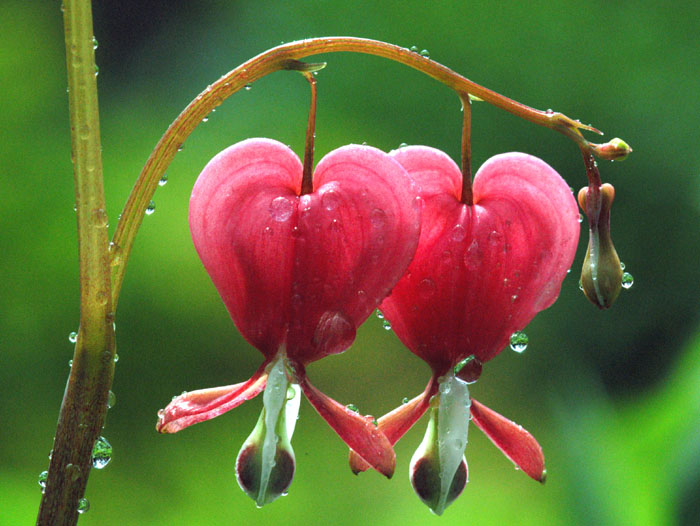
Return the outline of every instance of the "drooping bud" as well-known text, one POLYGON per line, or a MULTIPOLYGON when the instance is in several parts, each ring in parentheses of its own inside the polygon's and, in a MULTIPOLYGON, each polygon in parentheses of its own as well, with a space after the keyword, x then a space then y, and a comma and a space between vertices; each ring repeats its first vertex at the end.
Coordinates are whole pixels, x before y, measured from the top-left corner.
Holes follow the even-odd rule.
POLYGON ((424 439, 413 456, 410 467, 410 480, 416 494, 435 514, 440 515, 462 492, 468 480, 468 472, 464 452, 466 446, 470 401, 467 383, 451 374, 440 379, 440 392, 431 403, 430 418, 424 439))
POLYGON ((299 408, 300 396, 300 387, 295 384, 290 385, 286 376, 284 360, 279 358, 271 368, 263 397, 264 407, 253 431, 242 446, 236 461, 236 475, 240 486, 247 495, 254 499, 259 508, 285 494, 292 481, 295 470, 295 456, 290 442, 299 408))
POLYGON ((617 160, 621 161, 626 159, 629 154, 634 150, 623 140, 619 138, 615 138, 604 144, 592 144, 593 148, 597 156, 606 160, 617 160))
POLYGON ((581 277, 581 285, 586 296, 592 303, 601 309, 607 309, 613 304, 620 292, 623 273, 619 258, 612 242, 610 232, 610 210, 614 197, 614 187, 606 182, 597 189, 585 187, 579 191, 578 200, 581 207, 587 214, 589 221, 589 243, 583 265, 581 277), (596 201, 589 203, 589 197, 596 201))

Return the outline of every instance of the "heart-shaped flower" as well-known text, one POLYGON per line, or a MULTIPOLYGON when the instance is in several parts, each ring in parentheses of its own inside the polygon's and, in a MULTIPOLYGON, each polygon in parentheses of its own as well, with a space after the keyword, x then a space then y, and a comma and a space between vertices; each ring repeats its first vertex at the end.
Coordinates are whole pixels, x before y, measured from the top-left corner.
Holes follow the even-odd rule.
MULTIPOLYGON (((408 271, 381 306, 381 310, 401 341, 433 369, 433 378, 423 394, 379 420, 379 427, 394 444, 430 406, 430 398, 438 394, 439 402, 434 400, 429 433, 442 447, 431 449, 432 443, 421 445, 422 454, 412 461, 414 486, 419 495, 436 513, 440 513, 460 493, 452 483, 457 476, 466 481, 459 467, 466 442, 466 423, 460 420, 470 412, 475 423, 524 471, 537 480, 544 480, 544 458, 534 438, 521 428, 470 398, 465 384, 478 380, 482 364, 493 358, 507 345, 512 334, 524 328, 538 312, 550 306, 558 296, 562 282, 573 260, 579 236, 578 210, 570 187, 549 165, 537 158, 519 152, 499 155, 488 160, 475 175, 473 186, 473 204, 461 203, 462 174, 454 162, 441 151, 421 146, 400 148, 391 153, 421 187, 420 195, 425 201, 419 245, 408 271), (453 450, 445 449, 446 436, 452 436, 453 450), (444 403, 453 409, 442 411, 444 403), (432 479, 426 474, 439 473, 432 479)), ((354 471, 365 470, 366 466, 353 454, 350 462, 354 471)))
POLYGON ((266 357, 251 379, 241 384, 186 393, 174 399, 160 414, 157 430, 169 433, 222 414, 265 390, 265 415, 239 456, 238 466, 239 482, 261 505, 272 500, 291 479, 271 470, 279 458, 289 471, 289 451, 275 451, 274 443, 289 443, 281 431, 283 420, 296 419, 284 410, 289 385, 300 385, 310 402, 346 443, 374 468, 390 477, 395 463, 392 446, 371 421, 327 397, 310 384, 304 371, 307 363, 347 349, 355 338, 355 330, 371 314, 405 272, 416 249, 420 227, 420 202, 416 187, 400 163, 373 147, 354 145, 342 147, 326 155, 315 168, 312 193, 301 195, 302 166, 297 156, 285 145, 269 139, 249 139, 228 148, 212 159, 197 180, 190 201, 190 226, 196 250, 241 334, 266 357), (265 384, 274 375, 274 394, 265 384))

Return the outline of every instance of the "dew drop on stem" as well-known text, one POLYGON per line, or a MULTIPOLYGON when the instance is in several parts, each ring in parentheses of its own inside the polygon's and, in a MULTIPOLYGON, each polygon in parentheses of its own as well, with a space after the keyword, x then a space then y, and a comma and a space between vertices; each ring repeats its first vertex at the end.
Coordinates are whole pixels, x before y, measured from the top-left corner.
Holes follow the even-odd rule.
POLYGON ((148 205, 145 211, 145 214, 148 215, 152 215, 155 211, 156 206, 154 201, 152 200, 151 200, 148 205))
POLYGON ((68 339, 70 343, 76 343, 77 339, 77 332, 74 331, 69 333, 68 339))

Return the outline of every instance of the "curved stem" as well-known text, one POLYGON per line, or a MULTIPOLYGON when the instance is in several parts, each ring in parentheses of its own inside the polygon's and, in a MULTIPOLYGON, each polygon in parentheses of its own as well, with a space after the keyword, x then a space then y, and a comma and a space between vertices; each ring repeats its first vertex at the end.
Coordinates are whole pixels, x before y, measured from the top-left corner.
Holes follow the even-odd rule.
POLYGON ((154 193, 160 178, 184 141, 208 113, 222 103, 225 99, 245 86, 273 72, 285 69, 304 70, 297 60, 317 54, 339 52, 355 52, 383 57, 411 67, 435 79, 460 93, 467 93, 533 123, 553 129, 565 135, 584 148, 591 149, 590 144, 583 137, 580 130, 599 131, 557 112, 536 110, 492 91, 469 80, 446 67, 406 48, 374 40, 351 37, 325 37, 287 43, 271 49, 249 60, 222 77, 199 94, 172 123, 155 148, 145 165, 128 199, 113 238, 116 252, 121 253, 121 258, 112 268, 112 297, 115 307, 119 296, 126 264, 137 232, 148 204, 154 193))
POLYGON ((84 493, 92 463, 92 451, 105 419, 108 394, 113 378, 115 344, 114 339, 110 275, 109 268, 107 218, 103 185, 91 4, 89 0, 64 0, 64 20, 69 93, 69 103, 76 203, 80 273, 80 325, 72 365, 59 416, 47 481, 37 520, 38 525, 74 525, 78 520, 77 503, 84 493))

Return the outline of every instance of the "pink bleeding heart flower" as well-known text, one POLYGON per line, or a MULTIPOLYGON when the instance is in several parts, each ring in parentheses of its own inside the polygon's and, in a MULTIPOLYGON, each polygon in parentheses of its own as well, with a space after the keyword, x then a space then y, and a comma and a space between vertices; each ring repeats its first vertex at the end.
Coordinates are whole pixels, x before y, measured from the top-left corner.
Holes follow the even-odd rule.
MULTIPOLYGON (((553 304, 574 257, 579 235, 578 208, 568 184, 543 160, 521 153, 502 154, 489 159, 476 174, 473 185, 473 204, 461 203, 462 176, 456 164, 441 151, 416 145, 391 152, 420 186, 424 205, 418 250, 407 272, 380 308, 401 341, 432 368, 433 376, 424 393, 381 418, 378 425, 393 445, 431 407, 429 432, 412 462, 412 482, 417 493, 438 515, 460 492, 466 482, 466 464, 463 458, 469 417, 517 465, 535 480, 544 481, 545 471, 541 448, 527 431, 469 397, 467 384, 478 380, 483 365, 506 347, 512 334, 523 329, 537 313, 553 304), (452 436, 452 449, 436 446, 452 436), (461 487, 455 487, 454 481, 461 481, 461 487)), ((351 467, 356 473, 368 467, 351 452, 351 467)))
POLYGON ((264 362, 249 380, 239 384, 184 393, 159 412, 158 431, 171 434, 196 423, 214 418, 265 391, 263 414, 237 459, 237 475, 242 488, 262 506, 285 492, 294 472, 294 459, 289 442, 298 410, 299 386, 320 415, 363 460, 388 477, 394 472, 395 457, 391 444, 370 420, 326 396, 309 382, 304 366, 325 356, 345 351, 354 340, 356 328, 367 319, 405 272, 416 249, 420 227, 420 200, 417 188, 399 162, 374 147, 349 145, 327 154, 315 168, 312 193, 301 195, 302 166, 297 156, 285 145, 269 139, 249 139, 227 148, 209 162, 195 184, 190 201, 189 221, 195 248, 242 336, 264 355, 264 362))

